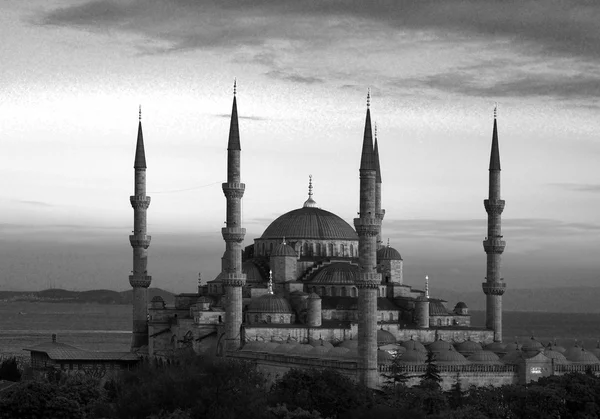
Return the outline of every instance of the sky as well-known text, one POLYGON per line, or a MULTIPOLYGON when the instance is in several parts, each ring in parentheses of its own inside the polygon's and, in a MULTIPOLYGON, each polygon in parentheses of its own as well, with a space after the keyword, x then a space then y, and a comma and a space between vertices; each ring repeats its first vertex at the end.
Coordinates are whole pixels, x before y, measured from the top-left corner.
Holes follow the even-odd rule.
POLYGON ((478 290, 485 277, 486 214, 482 202, 486 197, 494 105, 498 104, 498 123, 502 169, 503 233, 507 243, 501 271, 509 289, 597 285, 600 241, 600 182, 597 162, 600 157, 600 2, 583 0, 431 0, 327 1, 81 0, 3 0, 0 4, 0 176, 4 179, 0 202, 0 289, 39 290, 52 286, 70 289, 127 289, 133 254, 127 238, 132 228, 133 161, 140 103, 148 169, 148 234, 152 235, 148 267, 154 286, 177 292, 194 292, 199 271, 206 282, 218 274, 224 246, 220 233, 225 217, 225 201, 220 184, 226 180, 226 150, 233 85, 236 78, 242 152, 243 214, 247 246, 278 216, 301 206, 307 197, 308 175, 312 175, 316 203, 351 223, 358 209, 358 170, 366 110, 366 91, 370 88, 372 120, 377 123, 383 183, 383 238, 403 254, 406 283, 422 288, 425 275, 429 275, 432 289, 478 290))

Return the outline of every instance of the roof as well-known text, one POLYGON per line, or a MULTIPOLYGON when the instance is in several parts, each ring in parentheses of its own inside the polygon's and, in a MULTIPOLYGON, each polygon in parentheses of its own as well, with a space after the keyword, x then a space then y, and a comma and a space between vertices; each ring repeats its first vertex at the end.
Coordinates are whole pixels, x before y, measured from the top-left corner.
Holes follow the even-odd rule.
POLYGON ((134 168, 137 169, 146 168, 145 150, 144 148, 142 128, 141 119, 138 125, 138 132, 137 139, 135 156, 134 163, 134 168))
POLYGON ((23 349, 32 352, 37 352, 46 353, 50 359, 54 360, 73 361, 138 361, 138 356, 130 352, 103 352, 89 351, 74 347, 73 346, 58 342, 45 342, 38 345, 23 349))
POLYGON ((262 274, 260 270, 251 260, 248 260, 242 263, 242 270, 246 275, 246 283, 261 283, 266 281, 262 274))
MULTIPOLYGON (((338 297, 322 296, 322 309, 326 309, 349 310, 357 310, 358 298, 354 297, 338 297)), ((378 297, 377 300, 377 310, 401 310, 393 302, 388 299, 384 297, 378 297)))
POLYGON ((440 351, 435 353, 434 359, 437 363, 445 365, 463 365, 468 364, 468 362, 463 355, 456 351, 452 347, 448 349, 440 351))
POLYGON ((237 107, 236 97, 234 94, 231 117, 229 136, 228 143, 228 150, 241 150, 239 134, 237 107))
POLYGON ((282 215, 272 222, 262 234, 261 239, 305 239, 330 240, 349 240, 358 241, 358 236, 352 227, 345 221, 336 215, 328 211, 314 207, 302 207, 282 215))
POLYGON ((465 303, 461 301, 462 302, 458 302, 455 306, 455 309, 459 309, 468 308, 466 304, 467 303, 465 303))
POLYGON ((396 339, 394 335, 388 331, 382 329, 378 329, 376 337, 378 346, 384 346, 384 345, 396 343, 396 339))
POLYGON ((469 338, 468 340, 455 344, 455 348, 456 348, 458 352, 465 353, 469 353, 478 351, 482 351, 482 347, 480 343, 473 341, 469 338))
POLYGON ((494 119, 493 132, 491 152, 490 159, 490 163, 489 170, 496 170, 501 171, 500 163, 499 150, 498 140, 497 125, 497 121, 495 117, 494 119))
POLYGON ((473 353, 467 358, 469 362, 480 364, 499 364, 500 362, 498 355, 492 351, 488 351, 480 350, 473 353))
POLYGON ((449 314, 446 308, 440 300, 432 299, 430 299, 429 310, 430 315, 434 316, 438 315, 439 316, 444 316, 449 315, 449 314))
POLYGON ((393 248, 388 245, 382 248, 377 251, 377 259, 380 260, 402 260, 402 258, 400 254, 397 250, 393 248))
POLYGON ((279 256, 284 257, 297 257, 297 254, 295 250, 289 245, 284 242, 283 242, 276 247, 271 254, 271 257, 279 256))
POLYGON ((430 352, 436 352, 447 351, 453 349, 453 345, 449 342, 445 341, 441 339, 438 339, 432 343, 427 346, 427 350, 430 352))
POLYGON ((325 267, 317 271, 309 282, 313 284, 341 284, 354 285, 358 278, 358 266, 345 262, 337 262, 325 266, 325 267))

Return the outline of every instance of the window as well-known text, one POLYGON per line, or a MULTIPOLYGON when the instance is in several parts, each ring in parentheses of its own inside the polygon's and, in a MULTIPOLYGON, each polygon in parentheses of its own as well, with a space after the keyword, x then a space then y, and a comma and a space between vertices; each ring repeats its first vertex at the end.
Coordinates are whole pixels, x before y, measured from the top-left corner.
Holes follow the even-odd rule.
POLYGON ((354 248, 353 244, 350 244, 350 256, 353 257, 354 257, 354 248))
POLYGON ((333 287, 331 287, 330 290, 330 295, 332 296, 336 296, 336 289, 333 287))
POLYGON ((285 323, 284 317, 282 314, 280 317, 280 323, 285 323))
POLYGON ((441 319, 437 319, 437 325, 440 326, 442 325, 442 320, 441 319))
POLYGON ((254 323, 258 323, 259 321, 259 317, 260 316, 256 315, 254 317, 254 323))
POLYGON ((346 297, 347 295, 347 291, 346 287, 342 287, 341 290, 341 295, 342 297, 346 297))
POLYGON ((393 321, 394 319, 393 313, 389 313, 389 321, 393 321))
POLYGON ((272 321, 272 319, 270 315, 267 315, 267 319, 266 317, 267 323, 271 323, 272 321))
POLYGON ((352 289, 352 297, 357 297, 357 289, 358 288, 354 287, 352 289))
POLYGON ((323 296, 326 296, 326 289, 325 287, 321 287, 321 294, 319 295, 323 296))

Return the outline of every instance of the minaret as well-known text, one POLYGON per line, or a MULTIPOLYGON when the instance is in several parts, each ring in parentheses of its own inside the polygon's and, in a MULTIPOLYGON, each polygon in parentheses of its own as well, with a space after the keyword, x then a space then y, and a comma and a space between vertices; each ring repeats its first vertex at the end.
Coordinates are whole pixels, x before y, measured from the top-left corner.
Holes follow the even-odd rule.
POLYGON ((359 277, 356 283, 358 290, 358 338, 359 368, 359 381, 368 387, 375 388, 378 384, 377 355, 377 290, 381 280, 380 274, 376 270, 377 235, 380 230, 381 221, 376 215, 376 164, 373 146, 370 113, 370 92, 367 97, 367 110, 362 152, 360 166, 360 207, 359 218, 354 218, 354 223, 359 239, 359 277))
MULTIPOLYGON (((375 132, 374 154, 376 169, 376 180, 375 187, 376 185, 375 200, 375 213, 377 218, 382 222, 386 211, 381 208, 382 203, 382 199, 381 194, 382 184, 379 153, 378 149, 377 126, 376 122, 374 128, 375 132)), ((384 246, 382 239, 381 226, 377 236, 377 249, 383 248, 384 246)))
POLYGON ((486 328, 494 330, 494 341, 502 341, 502 297, 507 286, 500 274, 501 258, 505 245, 501 231, 501 216, 506 202, 501 199, 500 166, 497 126, 497 110, 494 108, 494 120, 489 173, 489 199, 484 200, 484 204, 488 217, 488 230, 487 237, 483 244, 487 257, 487 270, 486 281, 482 284, 486 299, 486 328))
POLYGON ((150 197, 146 195, 146 164, 141 119, 141 105, 139 111, 138 133, 134 164, 134 195, 129 198, 134 211, 134 227, 133 234, 129 236, 130 243, 133 249, 133 271, 128 280, 133 288, 133 324, 131 350, 136 350, 148 344, 147 313, 147 290, 151 282, 151 276, 147 276, 147 251, 152 237, 147 235, 147 217, 146 212, 150 202, 150 197))
POLYGON ((240 328, 242 324, 242 287, 245 283, 246 276, 242 271, 242 244, 245 234, 245 228, 241 228, 241 202, 245 189, 245 184, 241 183, 240 156, 241 152, 238 123, 236 96, 236 83, 234 80, 234 94, 228 143, 227 176, 227 182, 221 185, 227 202, 226 207, 226 227, 221 229, 226 246, 225 257, 226 261, 223 272, 222 280, 226 295, 225 320, 225 350, 232 350, 238 349, 240 345, 240 328))

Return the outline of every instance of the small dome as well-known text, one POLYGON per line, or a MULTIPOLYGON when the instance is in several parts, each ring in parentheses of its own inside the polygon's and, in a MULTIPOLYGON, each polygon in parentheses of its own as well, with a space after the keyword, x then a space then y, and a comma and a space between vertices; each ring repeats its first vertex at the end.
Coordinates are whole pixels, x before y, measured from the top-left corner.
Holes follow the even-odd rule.
POLYGON ((351 340, 345 340, 341 342, 338 346, 339 347, 350 349, 358 348, 358 340, 354 340, 350 339, 351 340))
POLYGON ((379 364, 383 364, 388 365, 392 363, 393 357, 388 351, 382 350, 378 350, 377 353, 377 363, 379 364))
POLYGON ((346 353, 348 353, 350 349, 342 347, 338 346, 338 347, 331 348, 327 354, 328 359, 329 358, 338 358, 345 357, 346 353))
POLYGON ((463 302, 458 302, 455 307, 455 311, 457 309, 461 309, 468 308, 466 304, 463 302))
POLYGON ((497 354, 504 354, 507 352, 505 348, 506 348, 506 344, 499 342, 496 341, 489 344, 484 347, 485 350, 491 351, 497 354))
POLYGON ((321 299, 321 297, 317 294, 315 292, 311 292, 308 296, 308 299, 321 299))
POLYGON ((297 253, 296 252, 292 247, 284 242, 283 242, 276 247, 271 254, 271 257, 297 257, 297 253))
POLYGON ((409 352, 414 349, 421 352, 425 354, 427 353, 427 349, 425 348, 423 344, 418 341, 416 341, 411 338, 411 339, 401 343, 400 345, 402 346, 409 352))
POLYGON ((308 356, 313 356, 322 357, 326 355, 332 348, 330 348, 326 346, 318 345, 319 346, 314 346, 311 351, 306 352, 307 357, 308 356))
POLYGON ((309 282, 323 284, 337 284, 354 285, 358 278, 358 266, 349 263, 341 262, 337 262, 328 265, 316 272, 313 277, 309 282))
POLYGON ((161 296, 157 295, 155 295, 151 300, 152 303, 159 302, 164 302, 164 300, 161 296))
POLYGON ((202 296, 198 298, 196 302, 199 303, 203 304, 207 303, 211 303, 213 302, 212 299, 209 298, 205 296, 202 296))
POLYGON ((273 350, 273 353, 286 353, 291 351, 291 350, 296 346, 287 342, 286 343, 280 344, 277 348, 273 350))
POLYGON ((562 346, 556 344, 556 342, 553 342, 551 345, 551 349, 554 351, 559 352, 563 354, 566 352, 566 348, 565 348, 562 346))
POLYGON ((352 348, 348 350, 348 352, 343 356, 346 358, 351 358, 349 359, 358 358, 358 349, 356 348, 352 348))
POLYGON ((333 348, 333 344, 327 341, 325 341, 321 339, 310 339, 309 341, 309 345, 314 346, 312 347, 323 346, 329 349, 333 348))
POLYGON ((434 357, 435 361, 439 364, 448 365, 463 365, 468 364, 468 362, 463 355, 458 352, 451 346, 449 349, 440 351, 441 352, 436 352, 434 357))
POLYGON ((385 260, 403 260, 400 254, 397 250, 393 248, 388 245, 382 248, 377 251, 377 259, 378 261, 385 260))
POLYGON ((455 344, 456 350, 464 355, 466 353, 472 353, 483 350, 481 345, 477 342, 476 342, 469 339, 468 340, 455 344))
POLYGON ((489 351, 479 350, 481 351, 474 352, 466 359, 469 361, 476 364, 501 364, 500 359, 496 353, 489 351))
POLYGON ((427 350, 434 353, 439 352, 451 350, 455 349, 454 348, 452 344, 448 342, 441 339, 438 339, 432 343, 427 346, 427 350))
POLYGON ((246 283, 262 283, 266 281, 262 274, 260 270, 252 261, 249 260, 242 263, 242 270, 246 275, 246 283))
POLYGON ((416 349, 410 349, 405 352, 400 358, 400 362, 404 364, 424 364, 427 358, 427 354, 423 352, 416 349))
POLYGON ((574 363, 589 365, 596 364, 600 363, 597 357, 591 352, 586 351, 584 348, 579 348, 579 350, 572 351, 568 350, 566 355, 566 359, 574 363))
POLYGON ((299 344, 294 346, 294 348, 287 353, 299 355, 303 355, 307 353, 313 349, 314 347, 310 345, 306 344, 299 344))
POLYGON ((521 349, 525 352, 530 353, 533 355, 538 352, 544 350, 544 348, 543 344, 538 341, 533 337, 533 336, 529 339, 523 344, 521 349))
POLYGON ((551 349, 545 349, 544 354, 547 358, 552 359, 553 359, 555 364, 568 364, 568 362, 565 356, 561 353, 557 351, 555 351, 551 349))
POLYGON ((380 346, 396 343, 396 339, 394 335, 388 331, 382 329, 378 329, 380 330, 377 330, 377 345, 380 346))
POLYGON ((277 342, 272 341, 263 343, 266 353, 267 352, 272 352, 274 351, 281 346, 281 344, 277 342))
POLYGON ((506 353, 511 352, 517 350, 521 350, 522 347, 523 346, 516 341, 515 342, 507 344, 504 349, 506 353))
POLYGON ((285 298, 274 294, 266 294, 256 298, 252 299, 248 307, 248 312, 259 313, 291 313, 292 311, 290 305, 285 298))
POLYGON ((513 350, 509 352, 501 359, 503 363, 510 364, 517 364, 522 360, 526 358, 525 354, 520 350, 513 350))

